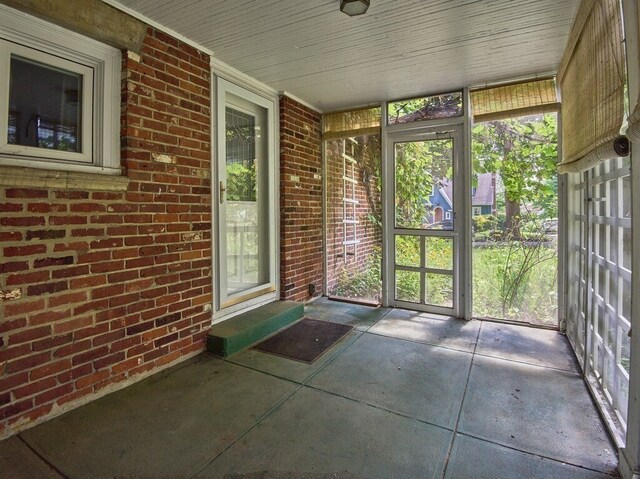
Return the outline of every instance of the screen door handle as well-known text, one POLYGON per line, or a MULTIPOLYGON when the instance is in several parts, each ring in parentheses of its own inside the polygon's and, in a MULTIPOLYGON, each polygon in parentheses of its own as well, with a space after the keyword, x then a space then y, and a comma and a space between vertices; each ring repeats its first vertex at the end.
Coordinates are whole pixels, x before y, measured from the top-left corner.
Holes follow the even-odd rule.
POLYGON ((226 189, 223 181, 220 181, 219 196, 220 205, 221 204, 223 204, 225 199, 225 195, 226 189))

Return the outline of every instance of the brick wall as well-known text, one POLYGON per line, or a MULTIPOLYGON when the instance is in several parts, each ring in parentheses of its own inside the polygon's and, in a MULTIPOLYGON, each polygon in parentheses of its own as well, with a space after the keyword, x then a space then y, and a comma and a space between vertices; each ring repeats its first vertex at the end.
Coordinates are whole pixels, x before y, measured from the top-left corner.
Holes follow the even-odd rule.
POLYGON ((280 98, 280 140, 281 156, 280 160, 281 234, 281 298, 302 301, 310 298, 309 285, 314 284, 316 291, 314 296, 322 294, 324 256, 323 249, 322 196, 321 114, 285 96, 280 98))
POLYGON ((195 49, 149 27, 140 56, 123 54, 122 109, 122 164, 130 181, 125 191, 93 189, 89 178, 84 188, 0 187, 0 426, 0 439, 39 419, 44 419, 202 350, 211 315, 210 118, 209 58, 195 49))
MULTIPOLYGON (((382 244, 381 227, 381 200, 378 182, 381 174, 380 135, 358 136, 353 143, 348 138, 325 141, 327 204, 327 294, 376 301, 381 299, 381 278, 372 272, 380 270, 382 244), (355 225, 344 224, 343 198, 356 198, 355 219, 359 222, 355 225), (356 160, 355 168, 351 171, 351 164, 346 163, 348 176, 354 171, 355 184, 343 180, 345 164, 342 155, 346 143, 348 153, 356 160), (344 247, 345 229, 347 239, 353 239, 354 229, 359 244, 344 247)), ((351 204, 347 204, 347 219, 352 219, 351 204)))

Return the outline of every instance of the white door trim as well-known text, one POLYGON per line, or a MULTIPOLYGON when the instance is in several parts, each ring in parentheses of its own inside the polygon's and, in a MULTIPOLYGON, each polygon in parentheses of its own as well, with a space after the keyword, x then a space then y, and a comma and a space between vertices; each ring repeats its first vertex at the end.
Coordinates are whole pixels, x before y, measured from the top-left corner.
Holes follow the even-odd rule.
POLYGON ((213 272, 212 276, 214 297, 213 323, 218 322, 245 311, 275 300, 279 297, 279 260, 280 256, 279 231, 279 102, 277 95, 266 95, 264 91, 251 85, 234 83, 212 72, 214 91, 211 98, 212 108, 212 160, 211 164, 212 192, 212 252, 213 272), (219 238, 220 225, 220 186, 219 161, 224 160, 225 136, 225 109, 227 92, 266 109, 267 113, 268 130, 269 210, 268 214, 270 227, 269 236, 270 251, 269 258, 269 282, 246 292, 234 301, 227 301, 222 297, 220 276, 222 272, 221 249, 219 238))
POLYGON ((459 120, 451 123, 440 122, 426 123, 419 129, 413 127, 405 129, 386 129, 383 151, 383 204, 384 210, 383 219, 383 258, 384 272, 383 277, 384 305, 425 311, 437 314, 451 314, 456 317, 464 317, 464 289, 466 283, 462 266, 465 247, 465 224, 467 220, 465 197, 467 172, 464 135, 463 123, 459 120), (437 138, 437 133, 448 131, 454 142, 453 164, 454 170, 454 177, 458 186, 454 187, 454 231, 405 230, 395 227, 395 197, 394 144, 398 142, 427 140, 437 138), (453 285, 454 289, 453 308, 448 308, 430 305, 421 305, 395 299, 394 290, 395 262, 394 243, 395 233, 404 233, 422 236, 437 236, 453 238, 453 285))

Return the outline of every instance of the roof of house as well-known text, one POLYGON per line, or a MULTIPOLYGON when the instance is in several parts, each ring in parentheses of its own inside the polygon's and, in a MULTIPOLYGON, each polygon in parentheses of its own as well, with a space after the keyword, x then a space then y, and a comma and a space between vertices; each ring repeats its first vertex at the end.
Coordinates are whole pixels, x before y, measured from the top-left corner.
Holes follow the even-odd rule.
MULTIPOLYGON (((483 173, 477 175, 477 186, 475 192, 472 197, 472 206, 493 205, 494 195, 494 187, 492 181, 492 173, 483 173)), ((443 192, 448 198, 452 198, 452 182, 449 180, 441 180, 440 182, 443 192)))

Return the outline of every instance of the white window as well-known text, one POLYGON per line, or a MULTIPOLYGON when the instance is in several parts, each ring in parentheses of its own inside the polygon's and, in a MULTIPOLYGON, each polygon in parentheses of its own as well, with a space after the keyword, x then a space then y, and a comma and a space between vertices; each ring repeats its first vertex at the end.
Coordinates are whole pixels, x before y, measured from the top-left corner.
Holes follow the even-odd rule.
POLYGON ((100 172, 120 174, 119 147, 120 61, 120 52, 116 49, 35 18, 0 5, 0 165, 23 166, 51 169, 100 172))
POLYGON ((451 212, 447 211, 446 213, 445 211, 445 218, 446 220, 450 220, 451 218, 451 212))
POLYGON ((477 216, 482 214, 482 210, 481 207, 472 207, 472 214, 473 216, 477 216))

